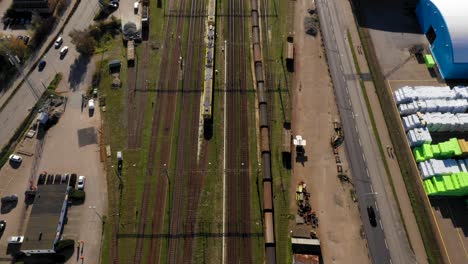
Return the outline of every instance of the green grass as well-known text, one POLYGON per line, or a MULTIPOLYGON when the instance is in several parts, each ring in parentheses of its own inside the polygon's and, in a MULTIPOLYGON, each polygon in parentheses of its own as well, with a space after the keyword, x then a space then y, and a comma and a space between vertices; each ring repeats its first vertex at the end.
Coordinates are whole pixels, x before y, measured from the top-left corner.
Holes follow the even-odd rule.
POLYGON ((54 76, 53 80, 52 80, 47 88, 48 90, 55 91, 57 88, 59 84, 63 77, 62 73, 58 73, 54 76))
POLYGON ((431 208, 427 207, 425 203, 426 195, 424 191, 420 185, 418 171, 410 162, 409 156, 412 155, 408 148, 404 132, 401 128, 399 115, 394 107, 392 96, 388 90, 385 83, 385 79, 379 66, 377 57, 368 30, 364 28, 358 27, 359 34, 365 55, 367 59, 376 90, 382 109, 386 109, 389 111, 383 111, 385 119, 394 148, 395 152, 410 200, 413 208, 413 210, 425 248, 429 263, 443 263, 442 254, 437 242, 437 237, 435 227, 431 225, 431 208))
MULTIPOLYGON (((405 234, 412 250, 413 248, 407 230, 407 228, 403 217, 399 200, 397 197, 397 195, 389 167, 386 158, 385 154, 378 129, 376 124, 375 119, 370 102, 365 85, 362 79, 359 77, 359 82, 362 93, 366 104, 366 108, 371 122, 371 124, 377 143, 382 162, 383 162, 385 171, 391 187, 393 195, 397 199, 395 199, 399 213, 399 217, 402 223, 405 230, 405 234)), ((347 34, 348 44, 352 53, 354 64, 356 68, 357 74, 360 76, 362 72, 361 71, 354 48, 352 37, 348 29, 347 34)))

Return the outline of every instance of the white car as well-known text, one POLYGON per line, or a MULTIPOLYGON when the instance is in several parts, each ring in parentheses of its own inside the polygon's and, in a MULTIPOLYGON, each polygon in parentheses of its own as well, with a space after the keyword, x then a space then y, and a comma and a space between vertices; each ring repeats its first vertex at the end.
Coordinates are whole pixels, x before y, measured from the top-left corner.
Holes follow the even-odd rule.
POLYGON ((69 46, 64 46, 60 51, 60 56, 63 57, 67 54, 69 48, 67 47, 69 46))
POLYGON ((84 176, 79 176, 78 179, 78 186, 77 184, 78 190, 84 190, 85 181, 86 177, 84 176))
POLYGON ((57 50, 61 45, 63 43, 63 39, 62 37, 58 37, 56 40, 54 45, 57 50))
POLYGON ((95 106, 95 104, 94 99, 90 99, 88 102, 88 106, 89 110, 94 110, 95 106))
POLYGON ((10 244, 19 244, 23 242, 24 240, 24 236, 10 236, 7 241, 10 244))
POLYGON ((22 157, 16 154, 13 154, 9 156, 9 159, 11 162, 20 163, 22 162, 22 157))

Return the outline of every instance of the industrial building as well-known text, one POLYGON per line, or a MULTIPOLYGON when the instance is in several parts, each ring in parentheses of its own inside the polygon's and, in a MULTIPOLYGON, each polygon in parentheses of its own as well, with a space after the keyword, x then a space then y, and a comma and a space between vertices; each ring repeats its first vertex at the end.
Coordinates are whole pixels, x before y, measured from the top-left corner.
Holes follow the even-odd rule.
POLYGON ((468 75, 468 17, 467 13, 468 7, 468 1, 450 0, 421 0, 417 6, 416 12, 422 31, 426 36, 430 44, 430 49, 438 67, 439 72, 444 79, 467 79, 468 75))
POLYGON ((59 184, 52 184, 38 185, 37 191, 32 208, 27 228, 24 236, 25 238, 21 250, 25 255, 40 254, 48 254, 55 253, 55 247, 61 237, 67 210, 69 184, 63 183, 59 184))
POLYGON ((44 14, 48 14, 52 13, 57 3, 57 0, 13 0, 13 10, 21 12, 25 11, 29 12, 33 11, 44 14))

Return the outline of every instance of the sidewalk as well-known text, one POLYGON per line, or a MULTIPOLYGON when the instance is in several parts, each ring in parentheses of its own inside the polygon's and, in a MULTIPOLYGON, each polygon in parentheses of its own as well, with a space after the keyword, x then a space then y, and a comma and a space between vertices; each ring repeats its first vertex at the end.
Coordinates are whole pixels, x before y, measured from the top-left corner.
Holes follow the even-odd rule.
POLYGON ((49 35, 40 49, 33 54, 23 66, 19 75, 12 85, 4 90, 0 91, 0 108, 4 108, 3 107, 5 103, 11 95, 19 86, 22 81, 28 76, 30 71, 35 65, 35 64, 47 50, 49 43, 55 41, 55 37, 60 31, 65 22, 67 17, 71 15, 72 8, 75 4, 77 0, 70 0, 70 2, 62 17, 58 19, 58 23, 56 25, 54 29, 49 35))
MULTIPOLYGON (((402 175, 397 161, 387 154, 385 157, 387 163, 390 171, 392 181, 395 188, 395 195, 398 200, 399 205, 402 216, 411 245, 418 263, 427 263, 427 258, 424 246, 412 208, 402 175)), ((373 113, 376 125, 381 141, 382 146, 385 150, 388 147, 393 148, 380 104, 372 81, 364 81, 365 88, 368 96, 371 107, 370 111, 373 113)), ((350 26, 348 29, 353 41, 353 48, 356 53, 357 60, 362 74, 370 73, 366 58, 362 50, 362 47, 356 25, 349 2, 342 0, 342 5, 347 7, 342 9, 346 14, 345 18, 350 26)))

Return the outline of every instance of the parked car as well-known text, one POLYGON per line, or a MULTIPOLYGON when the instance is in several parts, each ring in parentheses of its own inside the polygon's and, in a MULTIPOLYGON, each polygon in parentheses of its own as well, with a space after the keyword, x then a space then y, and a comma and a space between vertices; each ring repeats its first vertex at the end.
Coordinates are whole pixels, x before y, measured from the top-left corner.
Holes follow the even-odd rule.
POLYGON ((63 58, 67 53, 69 48, 67 47, 69 46, 64 46, 60 51, 60 57, 63 58))
POLYGON ((19 155, 15 154, 11 154, 9 157, 9 160, 12 162, 17 163, 21 163, 22 161, 22 157, 19 155))
POLYGON ((12 195, 5 196, 1 198, 1 202, 4 203, 17 202, 18 200, 18 196, 16 194, 12 194, 12 195))
POLYGON ((377 226, 377 224, 375 212, 373 206, 369 206, 368 208, 367 206, 367 210, 370 223, 373 227, 377 226))
POLYGON ((9 244, 21 244, 24 240, 24 236, 10 236, 7 241, 8 241, 9 244))
POLYGON ((38 65, 38 66, 39 71, 41 71, 45 68, 46 64, 46 61, 45 60, 41 60, 38 65))
POLYGON ((84 176, 79 176, 78 178, 78 182, 77 186, 78 190, 84 190, 85 182, 86 177, 84 176))
POLYGON ((94 110, 95 106, 95 104, 94 99, 90 99, 88 102, 88 107, 90 111, 93 110, 94 110))
POLYGON ((57 50, 60 46, 61 46, 63 42, 63 38, 61 36, 57 38, 54 45, 57 50))
POLYGON ((6 227, 6 221, 2 220, 0 220, 0 233, 3 233, 6 227))

